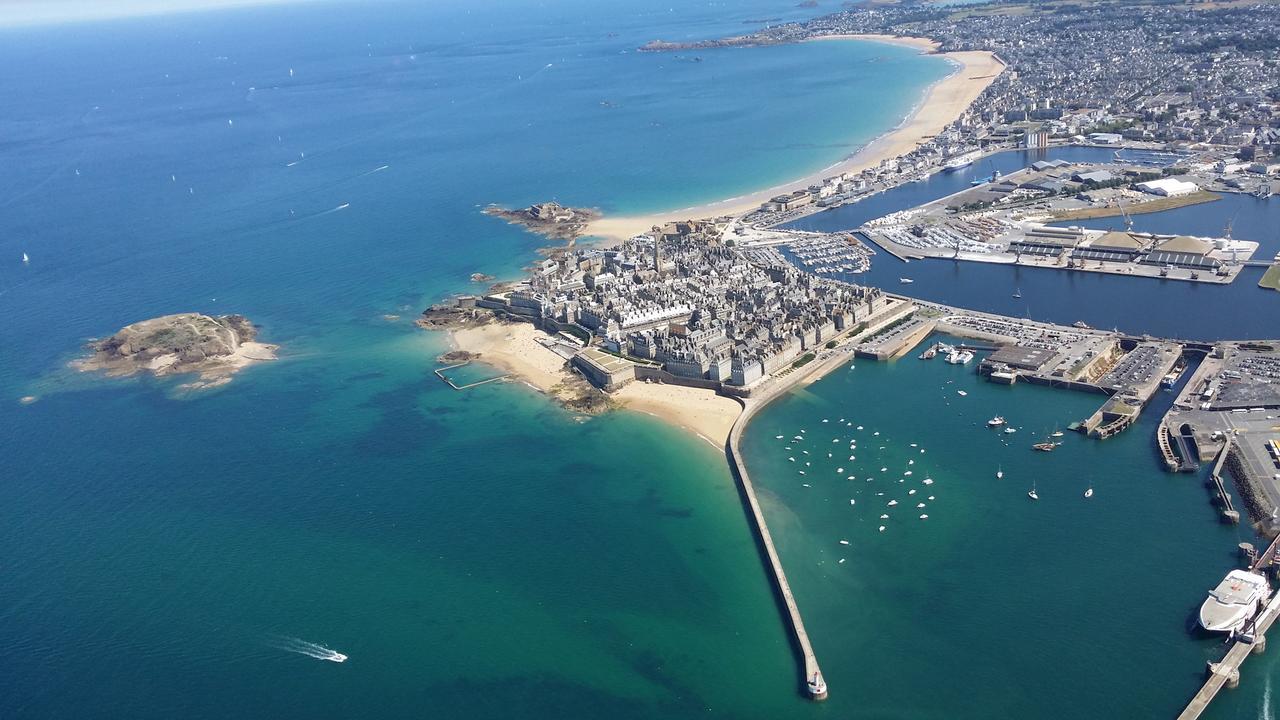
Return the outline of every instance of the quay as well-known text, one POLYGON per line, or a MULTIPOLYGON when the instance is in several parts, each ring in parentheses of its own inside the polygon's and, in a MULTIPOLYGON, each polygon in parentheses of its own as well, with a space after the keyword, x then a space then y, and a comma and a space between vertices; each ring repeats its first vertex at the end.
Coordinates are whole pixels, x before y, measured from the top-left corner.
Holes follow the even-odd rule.
POLYGON ((1238 524, 1240 520, 1240 513, 1235 507, 1231 495, 1227 490, 1222 475, 1223 468, 1233 448, 1234 434, 1229 434, 1223 447, 1219 454, 1214 466, 1208 483, 1213 491, 1215 503, 1221 508, 1221 515, 1223 522, 1238 524))
MULTIPOLYGON (((1273 593, 1254 621, 1253 642, 1234 640, 1221 662, 1209 663, 1206 670, 1208 677, 1204 685, 1179 715, 1177 720, 1195 720, 1200 717, 1223 687, 1236 688, 1240 680, 1240 668, 1250 654, 1261 654, 1266 648, 1266 633, 1280 614, 1280 593, 1273 593)), ((1266 550, 1249 566, 1252 571, 1263 572, 1273 567, 1280 539, 1278 535, 1266 550)))

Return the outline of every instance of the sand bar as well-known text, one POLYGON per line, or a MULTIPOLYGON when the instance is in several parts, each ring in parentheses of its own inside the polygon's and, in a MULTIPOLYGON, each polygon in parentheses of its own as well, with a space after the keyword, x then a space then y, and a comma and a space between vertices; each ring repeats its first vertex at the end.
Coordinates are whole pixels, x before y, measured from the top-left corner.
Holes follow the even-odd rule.
MULTIPOLYGON (((886 160, 909 152, 925 140, 935 135, 961 115, 1005 67, 994 54, 983 51, 939 53, 957 67, 953 73, 929 87, 922 101, 901 125, 871 142, 849 157, 799 179, 714 203, 651 214, 600 218, 588 224, 586 234, 617 242, 669 221, 744 214, 775 195, 808 187, 828 177, 844 172, 858 172, 886 160)), ((884 42, 908 46, 932 53, 939 45, 930 39, 877 35, 833 35, 812 39, 813 41, 848 40, 884 42)))

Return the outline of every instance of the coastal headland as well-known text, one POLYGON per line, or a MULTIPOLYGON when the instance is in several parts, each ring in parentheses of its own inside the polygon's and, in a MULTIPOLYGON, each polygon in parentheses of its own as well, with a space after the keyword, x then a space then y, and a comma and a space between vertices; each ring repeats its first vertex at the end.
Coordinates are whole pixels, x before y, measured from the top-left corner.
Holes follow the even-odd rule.
MULTIPOLYGON (((938 44, 930 39, 881 35, 834 34, 797 40, 807 42, 840 40, 882 42, 906 46, 947 59, 957 68, 951 74, 929 87, 924 96, 912 112, 899 126, 875 139, 847 158, 797 179, 735 197, 702 205, 649 214, 611 217, 602 216, 587 223, 583 234, 617 242, 673 220, 740 215, 755 209, 763 202, 775 196, 806 188, 834 175, 859 172, 909 152, 922 142, 936 135, 965 112, 977 97, 1004 71, 1005 65, 994 53, 980 51, 936 52, 938 44)), ((684 49, 682 45, 651 50, 684 49)), ((755 42, 742 45, 777 44, 755 42)))

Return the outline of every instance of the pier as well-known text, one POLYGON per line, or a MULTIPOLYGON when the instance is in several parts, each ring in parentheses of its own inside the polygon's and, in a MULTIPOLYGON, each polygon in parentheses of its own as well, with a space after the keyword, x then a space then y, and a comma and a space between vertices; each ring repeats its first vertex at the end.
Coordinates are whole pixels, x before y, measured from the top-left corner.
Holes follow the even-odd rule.
POLYGON ((757 539, 764 551, 767 561, 767 569, 773 582, 775 591, 784 606, 791 630, 791 638, 802 659, 803 669, 803 686, 809 697, 815 700, 825 700, 829 694, 799 610, 765 519, 753 485, 741 456, 739 445, 741 434, 752 416, 771 399, 782 393, 775 392, 763 399, 740 399, 745 408, 732 427, 726 447, 726 452, 731 470, 738 481, 740 491, 746 501, 757 539))
POLYGON ((1232 449, 1234 436, 1229 434, 1223 447, 1215 463, 1208 483, 1214 496, 1214 501, 1220 508, 1223 522, 1235 524, 1239 523, 1240 513, 1235 507, 1231 495, 1227 490, 1221 472, 1232 449))
MULTIPOLYGON (((1240 668, 1250 654, 1260 654, 1265 651, 1266 643, 1265 635, 1280 613, 1280 593, 1275 593, 1270 597, 1262 610, 1253 621, 1253 642, 1245 642, 1239 639, 1233 640, 1225 656, 1220 662, 1207 664, 1208 679, 1179 716, 1177 720, 1195 720, 1200 717, 1223 687, 1236 688, 1240 680, 1240 668)), ((1250 570, 1263 573, 1273 565, 1280 537, 1276 537, 1270 545, 1250 566, 1250 570)))

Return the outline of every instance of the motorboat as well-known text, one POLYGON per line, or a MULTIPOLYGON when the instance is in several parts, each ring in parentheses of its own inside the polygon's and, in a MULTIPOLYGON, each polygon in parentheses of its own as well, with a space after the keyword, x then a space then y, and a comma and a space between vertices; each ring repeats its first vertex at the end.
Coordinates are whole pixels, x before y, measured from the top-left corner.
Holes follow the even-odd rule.
POLYGON ((1091 498, 1093 495, 1093 488, 1090 486, 1085 492, 1083 496, 1085 498, 1091 498))
POLYGON ((911 284, 914 282, 912 279, 904 277, 900 277, 900 284, 911 284))
POLYGON ((1003 416, 996 416, 991 419, 987 421, 987 427, 999 427, 1005 425, 1007 421, 1003 416))
POLYGON ((1003 430, 1005 434, 1013 434, 1017 432, 1017 429, 1012 427, 1007 427, 1003 430))
POLYGON ((948 364, 957 365, 965 365, 974 359, 974 355, 970 350, 956 349, 952 349, 947 355, 945 359, 948 364))
POLYGON ((1232 632, 1240 629, 1254 616, 1260 604, 1269 594, 1269 586, 1265 577, 1257 573, 1236 569, 1228 573, 1203 603, 1199 612, 1199 623, 1205 629, 1212 632, 1232 632))

